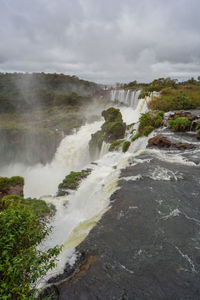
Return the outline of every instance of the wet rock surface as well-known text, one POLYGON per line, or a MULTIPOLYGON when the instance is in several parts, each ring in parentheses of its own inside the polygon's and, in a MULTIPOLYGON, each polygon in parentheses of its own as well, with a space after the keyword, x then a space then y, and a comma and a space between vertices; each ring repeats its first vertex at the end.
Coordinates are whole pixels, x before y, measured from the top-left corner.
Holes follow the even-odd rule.
POLYGON ((132 165, 126 169, 122 171, 119 183, 120 189, 111 196, 112 207, 103 217, 96 227, 92 230, 86 239, 77 248, 80 259, 70 271, 70 276, 64 276, 58 280, 54 280, 54 299, 86 300, 101 299, 133 299, 142 300, 146 299, 163 300, 173 300, 178 299, 189 300, 200 299, 200 209, 199 166, 191 162, 187 165, 161 160, 147 150, 144 154, 132 161, 132 165))
POLYGON ((147 148, 157 147, 160 148, 174 148, 174 147, 180 150, 192 149, 195 148, 195 144, 183 142, 173 143, 166 138, 162 136, 156 136, 148 140, 147 148))
POLYGON ((149 139, 148 143, 147 148, 150 147, 156 147, 154 146, 161 148, 168 148, 172 146, 170 145, 172 145, 170 141, 164 137, 160 136, 156 136, 154 137, 150 139, 149 139))

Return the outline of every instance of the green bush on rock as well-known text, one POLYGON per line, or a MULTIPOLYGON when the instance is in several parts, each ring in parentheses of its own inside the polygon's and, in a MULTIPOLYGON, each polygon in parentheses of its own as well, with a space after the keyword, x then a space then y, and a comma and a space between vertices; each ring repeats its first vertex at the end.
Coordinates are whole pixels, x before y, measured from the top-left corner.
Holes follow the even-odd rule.
POLYGON ((69 189, 76 190, 78 187, 82 179, 86 178, 91 172, 91 169, 85 169, 87 170, 83 170, 80 172, 73 172, 73 171, 68 175, 65 178, 62 183, 59 184, 58 188, 61 189, 69 189))
POLYGON ((133 142, 142 136, 142 135, 139 131, 138 133, 134 135, 131 141, 133 142))
POLYGON ((142 133, 144 137, 145 136, 148 136, 154 129, 154 127, 152 126, 145 126, 142 133))
POLYGON ((0 177, 0 190, 9 190, 11 186, 17 186, 15 185, 23 186, 24 184, 24 178, 19 176, 14 176, 10 178, 4 177, 0 177))
POLYGON ((123 143, 122 150, 124 153, 127 152, 128 148, 129 149, 131 142, 130 141, 126 141, 123 143))
POLYGON ((174 120, 170 120, 169 123, 169 124, 172 129, 172 130, 177 131, 186 131, 190 129, 190 125, 191 123, 189 119, 188 121, 188 118, 183 117, 179 117, 174 120))
POLYGON ((96 132, 95 134, 92 134, 91 139, 89 143, 89 149, 91 157, 95 159, 97 157, 95 156, 97 151, 100 151, 103 141, 108 142, 106 143, 111 143, 117 140, 122 139, 123 139, 125 134, 126 128, 126 124, 123 122, 122 117, 120 110, 112 107, 108 109, 103 111, 102 114, 105 120, 104 124, 101 126, 101 130, 96 132))

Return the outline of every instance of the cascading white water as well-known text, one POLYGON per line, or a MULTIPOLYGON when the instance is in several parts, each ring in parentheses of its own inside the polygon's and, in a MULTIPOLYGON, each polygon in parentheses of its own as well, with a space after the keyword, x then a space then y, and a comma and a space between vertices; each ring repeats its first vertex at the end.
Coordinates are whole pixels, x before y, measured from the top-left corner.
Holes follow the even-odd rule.
MULTIPOLYGON (((80 170, 88 167, 92 169, 92 173, 83 181, 77 191, 69 195, 62 197, 58 197, 46 196, 41 198, 55 205, 57 210, 55 215, 51 223, 53 231, 40 247, 45 250, 58 244, 64 244, 63 250, 59 257, 58 264, 56 268, 48 273, 46 277, 38 283, 38 287, 43 286, 48 278, 62 271, 66 262, 73 263, 75 255, 74 249, 86 236, 103 214, 109 207, 109 200, 110 196, 117 188, 117 183, 119 175, 119 170, 128 164, 128 159, 135 154, 130 151, 126 153, 114 152, 108 153, 108 145, 104 143, 100 152, 100 157, 96 165, 90 163, 88 143, 93 133, 100 129, 103 121, 84 125, 75 133, 65 137, 58 148, 54 158, 52 162, 45 166, 39 165, 28 168, 22 165, 16 165, 1 171, 2 176, 7 176, 20 175, 25 177, 25 196, 38 197, 44 195, 49 195, 55 193, 58 185, 69 172, 73 170, 80 170)), ((138 100, 139 92, 119 90, 116 92, 121 102, 127 105, 120 108, 124 121, 128 124, 138 122, 140 114, 146 110, 146 103, 144 99, 138 100)), ((115 99, 115 91, 113 91, 113 102, 115 99)))
POLYGON ((138 97, 141 91, 139 90, 132 90, 116 89, 112 89, 110 93, 110 100, 114 102, 115 101, 117 101, 126 105, 133 108, 134 109, 136 109, 138 104, 138 97))
POLYGON ((0 171, 0 175, 9 177, 17 175, 25 177, 25 186, 24 191, 25 197, 40 197, 44 195, 56 194, 58 185, 69 172, 73 170, 74 171, 81 170, 84 166, 90 162, 88 147, 88 143, 92 134, 99 130, 101 125, 103 121, 96 121, 96 122, 82 126, 77 132, 71 135, 66 136, 62 141, 58 148, 54 158, 51 163, 46 165, 38 164, 34 166, 28 166, 21 164, 13 164, 1 169, 0 171))
MULTIPOLYGON (((57 244, 64 244, 64 249, 60 255, 57 267, 53 270, 48 272, 47 276, 39 282, 38 287, 42 287, 50 276, 51 277, 60 272, 62 272, 66 262, 73 263, 75 258, 74 248, 84 239, 102 215, 109 207, 109 199, 112 193, 117 189, 117 185, 119 174, 119 170, 127 165, 129 158, 135 154, 130 152, 125 153, 115 152, 108 152, 108 148, 106 144, 104 144, 101 151, 100 158, 95 165, 93 164, 88 165, 88 161, 86 159, 84 168, 88 167, 92 168, 92 172, 81 184, 78 190, 73 194, 58 198, 50 197, 46 197, 46 201, 56 204, 57 212, 52 223, 53 231, 47 240, 41 245, 42 249, 47 249, 56 245, 57 244)), ((128 124, 135 122, 138 122, 140 113, 146 109, 145 104, 145 99, 139 101, 137 108, 135 110, 130 107, 122 107, 121 111, 124 121, 128 124)), ((57 152, 56 156, 60 153, 65 153, 61 160, 65 159, 67 152, 65 146, 67 146, 65 142, 63 142, 57 152)), ((71 159, 73 159, 73 152, 69 152, 72 154, 71 159)), ((87 126, 93 126, 92 124, 87 126)))

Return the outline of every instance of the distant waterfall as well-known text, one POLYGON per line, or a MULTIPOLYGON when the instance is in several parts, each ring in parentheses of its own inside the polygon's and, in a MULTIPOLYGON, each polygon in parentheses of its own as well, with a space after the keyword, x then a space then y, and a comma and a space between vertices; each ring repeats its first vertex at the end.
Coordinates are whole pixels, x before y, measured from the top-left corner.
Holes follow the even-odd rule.
POLYGON ((138 103, 138 97, 141 91, 139 90, 131 90, 117 89, 113 89, 115 90, 111 90, 110 95, 110 100, 114 102, 115 101, 117 101, 133 108, 134 110, 137 107, 138 103))

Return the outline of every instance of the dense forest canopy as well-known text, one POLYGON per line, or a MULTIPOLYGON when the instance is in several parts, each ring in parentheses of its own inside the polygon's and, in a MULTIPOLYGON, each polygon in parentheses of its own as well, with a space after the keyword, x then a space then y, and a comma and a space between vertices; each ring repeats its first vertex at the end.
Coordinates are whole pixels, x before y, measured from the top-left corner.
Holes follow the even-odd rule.
POLYGON ((95 83, 79 79, 78 77, 61 74, 57 74, 35 73, 31 74, 27 73, 0 73, 0 113, 23 112, 40 108, 44 108, 50 105, 59 105, 64 104, 75 105, 85 98, 94 95, 101 88, 95 83))

